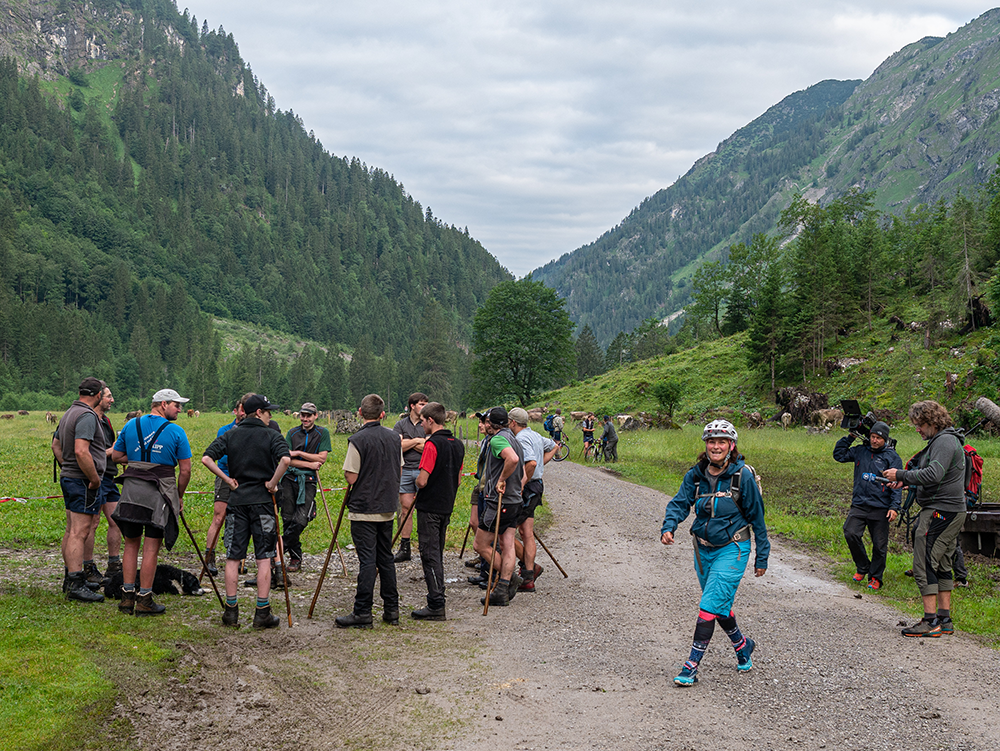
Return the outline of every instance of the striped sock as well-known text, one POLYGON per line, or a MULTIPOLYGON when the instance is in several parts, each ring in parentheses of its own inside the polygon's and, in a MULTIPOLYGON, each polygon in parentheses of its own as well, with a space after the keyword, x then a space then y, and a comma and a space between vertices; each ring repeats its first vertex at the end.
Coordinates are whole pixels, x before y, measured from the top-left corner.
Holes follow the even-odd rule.
POLYGON ((230 596, 226 595, 226 603, 227 607, 234 607, 238 604, 237 596, 230 596))
POLYGON ((257 597, 256 604, 256 608, 264 608, 269 607, 269 597, 263 598, 257 597))

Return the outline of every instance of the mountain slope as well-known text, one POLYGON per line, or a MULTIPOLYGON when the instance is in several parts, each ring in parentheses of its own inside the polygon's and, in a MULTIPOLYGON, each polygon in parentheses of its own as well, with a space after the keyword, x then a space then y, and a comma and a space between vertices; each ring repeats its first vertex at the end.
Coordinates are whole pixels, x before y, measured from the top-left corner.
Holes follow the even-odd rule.
POLYGON ((719 145, 674 184, 646 199, 622 223, 593 242, 533 272, 567 299, 567 308, 578 325, 590 325, 602 344, 650 317, 663 318, 683 307, 689 298, 691 269, 704 258, 721 257, 732 242, 748 241, 754 233, 774 231, 780 212, 797 192, 825 203, 856 187, 876 192, 875 207, 900 214, 912 206, 954 196, 958 190, 978 185, 993 169, 1000 144, 1000 10, 990 11, 945 39, 928 38, 908 46, 889 58, 865 81, 826 81, 790 96, 719 145))

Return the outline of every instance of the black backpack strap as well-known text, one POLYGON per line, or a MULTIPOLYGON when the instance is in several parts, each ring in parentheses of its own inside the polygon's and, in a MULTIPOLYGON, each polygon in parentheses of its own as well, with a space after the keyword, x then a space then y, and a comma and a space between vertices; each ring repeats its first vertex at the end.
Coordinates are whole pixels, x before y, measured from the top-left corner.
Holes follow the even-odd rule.
POLYGON ((156 440, 163 431, 169 425, 169 421, 165 421, 155 432, 152 437, 147 448, 143 441, 140 427, 141 415, 135 419, 138 445, 140 453, 140 460, 151 464, 151 453, 156 440))

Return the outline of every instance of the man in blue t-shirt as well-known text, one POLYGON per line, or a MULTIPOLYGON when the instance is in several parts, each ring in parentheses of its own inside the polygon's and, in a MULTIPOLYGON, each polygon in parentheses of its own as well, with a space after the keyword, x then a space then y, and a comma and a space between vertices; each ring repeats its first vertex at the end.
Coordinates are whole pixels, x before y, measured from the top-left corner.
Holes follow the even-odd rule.
POLYGON ((182 508, 181 500, 190 479, 192 455, 186 433, 174 422, 184 403, 190 401, 171 389, 163 389, 153 395, 150 414, 137 417, 124 426, 115 443, 112 458, 117 463, 129 463, 122 477, 122 495, 114 516, 124 538, 122 601, 118 607, 122 613, 140 615, 160 615, 166 608, 152 600, 152 587, 161 540, 171 549, 178 535, 178 518, 182 508), (140 545, 144 553, 137 597, 134 589, 140 545), (175 479, 175 466, 180 471, 175 479))

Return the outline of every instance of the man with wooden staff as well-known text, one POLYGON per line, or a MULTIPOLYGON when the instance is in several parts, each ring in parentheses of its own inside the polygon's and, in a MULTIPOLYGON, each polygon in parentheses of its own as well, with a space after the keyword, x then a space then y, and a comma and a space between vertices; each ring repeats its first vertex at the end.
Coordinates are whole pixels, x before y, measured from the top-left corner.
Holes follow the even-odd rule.
POLYGON ((461 478, 465 447, 445 426, 446 410, 440 403, 430 402, 421 409, 421 421, 427 438, 422 451, 416 485, 418 491, 414 505, 418 513, 417 525, 420 544, 419 551, 425 579, 428 589, 427 606, 410 612, 413 619, 446 621, 443 555, 445 539, 461 478))
POLYGON ((524 457, 521 445, 507 426, 509 421, 508 412, 502 407, 493 407, 487 414, 486 429, 489 439, 486 455, 483 511, 473 547, 487 562, 493 561, 492 569, 499 572, 499 580, 494 587, 488 580, 489 604, 495 606, 507 606, 522 580, 514 574, 516 556, 514 544, 518 513, 522 504, 522 482, 524 471, 524 457), (495 554, 493 545, 494 537, 498 537, 501 554, 495 554))
POLYGON ((269 598, 272 582, 270 559, 275 558, 277 545, 277 520, 272 499, 291 460, 288 446, 280 432, 269 429, 271 410, 278 408, 263 395, 255 394, 244 401, 245 418, 234 428, 217 437, 204 452, 202 462, 212 473, 226 482, 230 489, 226 520, 227 534, 231 534, 231 543, 227 550, 225 570, 226 602, 222 621, 224 626, 239 627, 237 593, 240 561, 246 557, 248 544, 252 536, 257 564, 257 602, 252 627, 260 629, 278 627, 281 619, 272 613, 269 598), (216 462, 224 456, 228 456, 229 476, 224 474, 216 462))
POLYGON ((518 407, 510 410, 510 428, 522 446, 524 458, 524 479, 522 495, 523 503, 518 515, 517 526, 521 536, 523 548, 519 557, 522 564, 520 575, 523 580, 518 591, 535 592, 535 578, 542 573, 542 567, 535 562, 537 548, 534 533, 534 514, 538 507, 542 505, 544 465, 550 461, 555 454, 557 446, 553 440, 539 434, 527 426, 528 416, 526 410, 518 407))
POLYGON ((347 503, 352 537, 359 565, 356 595, 352 613, 336 617, 335 622, 338 628, 373 628, 372 609, 376 575, 380 580, 380 593, 383 603, 383 621, 391 626, 399 623, 399 597, 397 588, 395 564, 392 553, 393 522, 397 505, 403 459, 400 435, 380 425, 385 416, 385 403, 378 394, 369 394, 362 399, 359 414, 363 424, 356 433, 348 438, 348 446, 343 468, 346 481, 352 487, 347 503))

